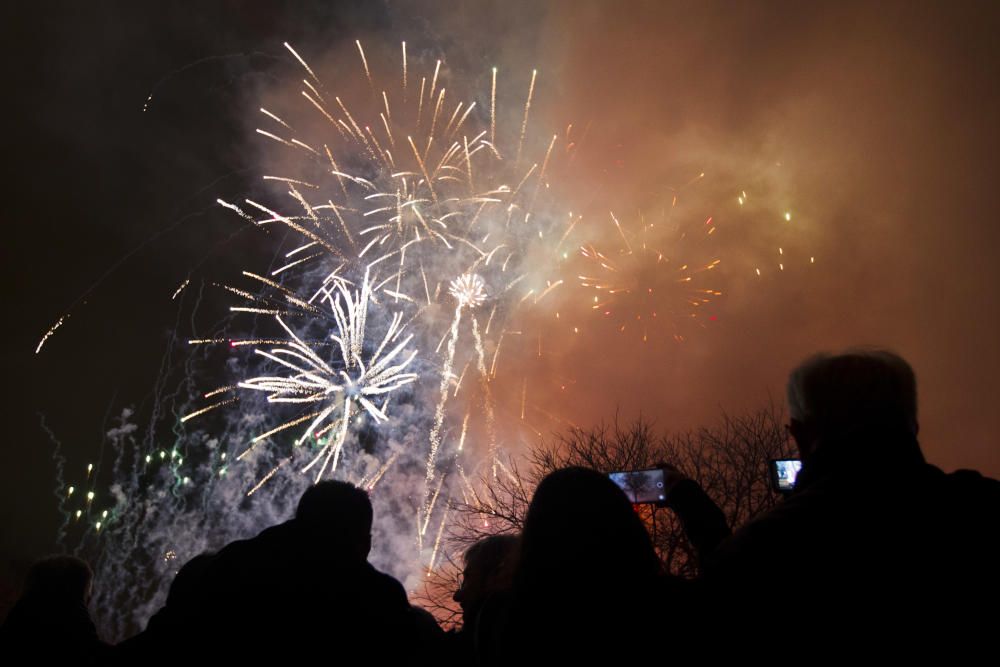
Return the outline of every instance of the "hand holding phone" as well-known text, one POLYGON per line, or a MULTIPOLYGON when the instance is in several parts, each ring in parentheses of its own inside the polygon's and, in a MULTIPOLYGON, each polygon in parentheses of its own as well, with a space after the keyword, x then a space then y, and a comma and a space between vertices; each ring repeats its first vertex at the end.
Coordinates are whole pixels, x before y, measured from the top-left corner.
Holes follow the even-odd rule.
POLYGON ((657 467, 664 471, 664 479, 665 489, 668 494, 673 487, 679 482, 687 478, 687 476, 674 466, 667 463, 662 462, 657 464, 657 467))
POLYGON ((772 487, 775 491, 785 494, 790 493, 794 488, 798 474, 802 466, 802 462, 797 459, 777 459, 770 462, 770 473, 772 487))
MULTIPOLYGON (((643 470, 611 472, 608 477, 623 490, 630 501, 635 504, 664 504, 666 500, 666 495, 668 488, 667 479, 668 471, 664 468, 653 468, 643 470)), ((674 468, 673 472, 679 473, 674 468)))

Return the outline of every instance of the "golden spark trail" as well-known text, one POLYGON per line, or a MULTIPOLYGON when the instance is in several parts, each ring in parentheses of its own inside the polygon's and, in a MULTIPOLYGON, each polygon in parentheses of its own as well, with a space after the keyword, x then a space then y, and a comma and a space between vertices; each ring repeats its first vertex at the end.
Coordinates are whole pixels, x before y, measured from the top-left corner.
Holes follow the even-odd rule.
POLYGON ((423 160, 420 155, 418 150, 411 136, 408 136, 407 138, 413 151, 413 153, 424 177, 425 181, 435 203, 437 203, 437 196, 423 160))
POLYGON ((356 44, 360 54, 366 76, 373 93, 375 92, 375 87, 371 75, 364 51, 361 44, 360 40, 356 40, 356 44))
POLYGON ((250 443, 255 444, 276 433, 297 425, 314 418, 319 415, 323 411, 317 411, 284 423, 264 433, 258 435, 251 439, 250 443))
POLYGON ((402 43, 402 67, 403 77, 402 82, 404 103, 406 102, 407 96, 407 83, 408 73, 407 66, 406 43, 404 40, 402 43))
POLYGON ((485 352, 479 330, 477 318, 472 316, 472 325, 477 357, 477 365, 480 375, 480 380, 484 395, 484 407, 486 414, 486 426, 489 443, 489 456, 491 461, 493 478, 496 477, 497 443, 496 439, 495 416, 492 393, 485 363, 485 352))
POLYGON ((292 53, 292 54, 300 63, 314 80, 319 84, 319 79, 306 62, 299 55, 292 47, 289 43, 285 42, 284 45, 286 49, 292 53))
POLYGON ((237 397, 221 401, 188 414, 180 418, 180 422, 183 423, 195 417, 220 407, 236 403, 239 399, 237 397))
POLYGON ((432 80, 431 86, 428 97, 429 102, 433 100, 440 68, 441 61, 437 60, 432 80))
MULTIPOLYGON (((322 96, 312 83, 307 80, 303 79, 302 83, 309 88, 319 101, 325 104, 326 102, 325 98, 322 96)), ((308 97, 305 91, 301 91, 304 96, 308 97)))
POLYGON ((311 304, 295 296, 294 293, 278 283, 262 276, 243 270, 242 275, 258 281, 281 292, 285 297, 288 302, 292 304, 314 313, 319 312, 317 308, 311 304))
POLYGON ((448 514, 450 510, 450 506, 446 506, 442 519, 439 525, 433 547, 429 565, 428 576, 432 570, 433 571, 444 529, 447 523, 448 514))
POLYGON ((534 302, 536 304, 552 291, 558 287, 563 284, 563 280, 561 278, 555 282, 549 285, 546 289, 541 292, 534 302))
MULTIPOLYGON (((440 434, 444 419, 444 411, 448 396, 448 388, 453 372, 453 366, 460 323, 464 304, 460 301, 456 307, 450 330, 450 336, 448 340, 446 355, 441 370, 441 377, 439 389, 439 400, 434 415, 434 421, 430 433, 430 448, 427 461, 425 495, 429 493, 435 477, 437 456, 441 441, 440 434)), ((429 510, 429 504, 425 496, 425 510, 429 510)))
POLYGON ((502 331, 496 346, 493 357, 491 367, 490 374, 492 377, 496 377, 496 369, 497 361, 501 347, 506 331, 502 331))
POLYGON ((364 485, 367 491, 371 492, 388 470, 395 462, 399 458, 400 454, 398 451, 393 453, 390 457, 369 481, 364 485))
MULTIPOLYGON (((392 120, 390 107, 386 91, 384 89, 382 92, 382 97, 384 105, 385 113, 384 117, 380 112, 380 116, 382 116, 383 121, 387 121, 391 122, 392 120)), ((385 122, 388 137, 391 139, 392 134, 388 127, 388 122, 385 122)))
POLYGON ((457 396, 463 382, 469 363, 468 365, 468 361, 463 368, 461 373, 456 384, 453 392, 453 396, 457 396))
POLYGON ((495 304, 490 312, 485 329, 485 333, 489 335, 489 333, 494 316, 495 315, 497 306, 495 304))
POLYGON ((69 312, 59 318, 55 324, 46 332, 40 340, 36 348, 35 353, 37 355, 50 337, 54 334, 57 329, 62 326, 66 319, 70 317, 69 312))
POLYGON ((537 70, 533 70, 527 98, 524 110, 524 113, 515 163, 519 163, 521 158, 523 145, 526 136, 530 109, 537 74, 537 70))
POLYGON ((178 295, 189 285, 191 279, 186 279, 176 290, 171 297, 171 300, 175 300, 178 295))
POLYGON ((292 459, 290 457, 283 460, 262 478, 259 483, 249 490, 245 496, 249 497, 255 493, 262 487, 282 468, 292 459))
POLYGON ((421 83, 419 99, 418 106, 417 125, 418 129, 421 123, 424 95, 426 81, 426 77, 421 77, 421 83))
POLYGON ((510 468, 506 465, 500 460, 497 461, 498 465, 505 473, 511 481, 517 483, 517 477, 513 473, 510 468))
POLYGON ((430 146, 433 139, 438 119, 445 95, 446 89, 442 88, 438 97, 433 114, 432 119, 431 126, 428 138, 428 142, 427 151, 425 151, 425 160, 428 151, 429 153, 430 146))
POLYGON ((490 137, 490 143, 495 146, 496 142, 495 134, 496 126, 496 92, 497 72, 497 68, 493 66, 492 71, 491 104, 490 137))
POLYGON ((455 125, 451 130, 448 136, 450 137, 456 134, 462 126, 469 115, 476 106, 476 102, 472 102, 466 109, 455 125))
POLYGON ((421 533, 425 534, 434 508, 446 478, 446 475, 442 475, 439 480, 432 497, 426 513, 425 512, 424 522, 421 529, 421 533))
POLYGON ((619 221, 613 212, 610 212, 610 215, 614 223, 626 246, 628 253, 632 254, 632 247, 624 233, 619 221))
POLYGON ((553 135, 544 157, 543 161, 532 197, 526 212, 526 221, 533 211, 539 192, 544 183, 544 180, 549 163, 552 151, 558 138, 558 135, 553 135))
POLYGON ((464 418, 458 447, 457 451, 459 452, 463 451, 466 437, 468 424, 470 416, 470 412, 467 412, 464 418))
POLYGON ((259 110, 259 111, 277 122, 283 126, 287 129, 291 130, 292 128, 284 121, 279 117, 266 109, 262 107, 259 110))

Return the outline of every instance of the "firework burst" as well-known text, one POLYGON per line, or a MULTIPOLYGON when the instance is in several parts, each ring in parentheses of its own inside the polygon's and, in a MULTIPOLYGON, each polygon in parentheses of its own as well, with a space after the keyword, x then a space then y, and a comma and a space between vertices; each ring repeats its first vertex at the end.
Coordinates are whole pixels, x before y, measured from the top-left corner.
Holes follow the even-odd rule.
MULTIPOLYGON (((378 424, 384 422, 388 395, 418 378, 407 370, 417 352, 403 349, 412 341, 426 353, 420 367, 434 369, 437 390, 427 441, 424 501, 420 506, 418 542, 426 530, 445 476, 456 465, 462 442, 442 460, 438 452, 447 441, 451 422, 461 418, 464 434, 474 407, 481 418, 489 460, 496 461, 498 448, 492 383, 507 324, 517 309, 564 284, 552 279, 536 290, 538 267, 553 268, 543 257, 555 256, 578 219, 554 212, 550 181, 562 159, 573 154, 572 127, 542 142, 529 141, 531 111, 538 75, 532 72, 515 133, 497 121, 498 69, 491 71, 488 111, 447 89, 440 60, 424 75, 407 60, 405 43, 401 50, 401 77, 380 78, 360 43, 356 43, 364 85, 337 80, 338 91, 330 88, 296 50, 284 45, 305 71, 296 104, 281 96, 270 109, 260 108, 265 122, 256 133, 276 145, 281 175, 265 175, 276 199, 219 203, 260 228, 284 227, 293 233, 283 261, 267 275, 243 272, 258 283, 258 291, 222 286, 248 302, 231 310, 274 317, 281 331, 275 338, 224 341, 233 347, 250 346, 278 372, 243 379, 230 388, 234 393, 186 415, 188 419, 240 401, 238 389, 265 395, 268 405, 299 404, 308 410, 254 437, 244 455, 272 436, 297 427, 295 445, 316 444, 320 450, 302 470, 316 472, 316 480, 336 469, 354 415, 366 413, 378 424), (370 359, 362 351, 370 305, 375 321, 390 320, 383 340, 370 359), (309 341, 303 333, 330 319, 336 332, 324 340, 309 341), (329 276, 310 300, 297 295, 317 274, 329 276), (348 288, 359 275, 365 275, 360 291, 348 288), (467 372, 479 380, 462 383, 467 372), (533 158, 536 143, 545 150, 533 158), (404 321, 413 333, 403 337, 404 321)), ((254 492, 277 472, 273 469, 250 492, 254 492)))
POLYGON ((488 122, 474 101, 462 100, 445 88, 439 60, 430 75, 421 76, 418 89, 414 70, 407 64, 405 42, 402 48, 402 87, 386 86, 374 74, 360 42, 357 47, 367 85, 361 90, 330 90, 297 52, 286 46, 308 74, 300 91, 303 110, 291 110, 298 122, 288 122, 274 112, 261 108, 267 126, 256 131, 294 155, 295 173, 264 176, 265 181, 285 188, 286 203, 267 205, 248 199, 242 204, 219 202, 258 225, 284 224, 302 239, 275 274, 328 258, 371 272, 377 289, 386 289, 394 300, 433 303, 443 282, 477 264, 490 263, 515 271, 524 254, 527 231, 542 239, 548 232, 548 216, 539 216, 541 194, 547 189, 559 136, 553 135, 541 160, 529 161, 525 140, 537 72, 532 75, 516 146, 505 151, 498 142, 496 115, 497 69, 493 70, 488 122))
MULTIPOLYGON (((273 346, 267 349, 258 347, 253 352, 269 361, 280 374, 256 376, 239 382, 238 388, 265 393, 268 404, 296 404, 316 409, 285 422, 253 438, 249 450, 276 433, 303 424, 308 424, 294 443, 299 446, 312 436, 320 443, 320 449, 310 463, 303 468, 305 472, 318 465, 317 480, 329 469, 335 470, 347 435, 352 415, 356 412, 368 413, 378 424, 387 420, 386 410, 391 393, 415 381, 418 375, 406 371, 418 351, 408 348, 413 336, 405 335, 401 312, 394 313, 382 337, 371 343, 366 336, 369 332, 368 311, 373 296, 370 281, 366 278, 359 289, 352 290, 344 279, 329 280, 305 305, 312 314, 318 310, 311 304, 319 302, 336 327, 328 337, 337 353, 332 360, 322 347, 328 342, 308 343, 276 313, 274 317, 285 337, 272 340, 273 346)), ((187 416, 203 413, 203 409, 187 416)))
POLYGON ((612 250, 601 251, 595 244, 585 244, 579 249, 584 265, 578 278, 580 286, 586 291, 589 308, 614 325, 620 333, 636 332, 645 343, 664 330, 674 340, 680 342, 685 339, 687 322, 701 326, 716 316, 706 312, 709 305, 723 293, 711 283, 711 275, 721 262, 710 242, 717 230, 711 217, 696 225, 678 225, 667 216, 657 222, 651 222, 639 213, 635 232, 627 230, 612 211, 609 217, 621 242, 612 250))
POLYGON ((484 303, 487 297, 485 284, 481 276, 477 274, 465 274, 455 279, 450 283, 449 292, 458 302, 460 307, 476 308, 484 303))

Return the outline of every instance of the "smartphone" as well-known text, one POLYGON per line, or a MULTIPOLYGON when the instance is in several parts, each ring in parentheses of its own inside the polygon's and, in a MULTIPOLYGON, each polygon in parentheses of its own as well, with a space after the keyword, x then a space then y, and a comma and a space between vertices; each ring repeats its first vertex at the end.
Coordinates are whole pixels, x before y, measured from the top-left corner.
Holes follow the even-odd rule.
POLYGON ((666 499, 666 491, 663 470, 658 468, 641 470, 612 472, 608 474, 610 479, 621 488, 632 503, 637 504, 645 503, 652 504, 663 504, 666 499))
POLYGON ((783 493, 787 493, 793 490, 799 472, 802 466, 801 460, 795 459, 779 459, 777 460, 771 460, 771 479, 773 490, 783 493))

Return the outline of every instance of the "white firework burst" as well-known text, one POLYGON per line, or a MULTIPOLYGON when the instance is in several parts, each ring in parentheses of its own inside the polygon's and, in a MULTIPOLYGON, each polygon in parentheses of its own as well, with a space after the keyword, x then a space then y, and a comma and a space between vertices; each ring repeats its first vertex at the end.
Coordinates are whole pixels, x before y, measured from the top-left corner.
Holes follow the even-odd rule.
POLYGON ((485 283, 483 279, 480 275, 471 273, 466 273, 451 281, 449 289, 449 293, 458 301, 460 306, 474 308, 482 304, 487 298, 485 283))
POLYGON ((387 420, 386 410, 390 393, 414 381, 419 376, 406 370, 418 352, 414 349, 407 350, 413 334, 403 337, 402 313, 395 313, 385 333, 374 350, 366 354, 365 345, 368 306, 372 299, 372 289, 367 276, 359 290, 351 290, 346 281, 338 280, 318 292, 321 301, 329 306, 337 328, 329 337, 337 344, 338 358, 330 364, 297 335, 278 315, 276 319, 288 338, 269 350, 256 349, 255 353, 268 359, 291 373, 250 378, 238 383, 241 388, 267 393, 268 403, 291 403, 316 404, 316 411, 289 421, 264 435, 302 423, 310 422, 296 442, 300 444, 312 435, 321 440, 321 449, 302 472, 308 471, 319 463, 316 479, 320 479, 328 468, 335 471, 346 438, 352 413, 364 410, 379 424, 387 420))

